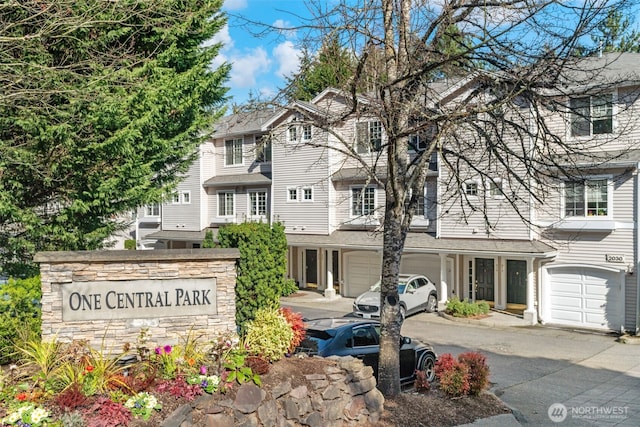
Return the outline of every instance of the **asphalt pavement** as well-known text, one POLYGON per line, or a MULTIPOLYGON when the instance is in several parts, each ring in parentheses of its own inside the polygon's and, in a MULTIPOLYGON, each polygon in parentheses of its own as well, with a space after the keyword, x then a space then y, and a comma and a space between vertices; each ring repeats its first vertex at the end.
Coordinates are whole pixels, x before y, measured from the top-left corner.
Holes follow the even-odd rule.
MULTIPOLYGON (((402 334, 431 343, 439 354, 448 353, 457 354, 467 351, 479 351, 486 355, 491 371, 491 392, 503 400, 513 413, 476 421, 469 426, 516 426, 521 425, 546 426, 640 426, 640 347, 638 338, 630 337, 624 345, 615 334, 544 326, 528 326, 520 317, 493 311, 489 317, 479 320, 454 319, 439 313, 423 313, 406 318, 402 330, 402 334)), ((282 305, 294 308, 307 317, 339 316, 352 312, 353 299, 340 297, 329 299, 314 291, 300 291, 281 300, 282 305)))

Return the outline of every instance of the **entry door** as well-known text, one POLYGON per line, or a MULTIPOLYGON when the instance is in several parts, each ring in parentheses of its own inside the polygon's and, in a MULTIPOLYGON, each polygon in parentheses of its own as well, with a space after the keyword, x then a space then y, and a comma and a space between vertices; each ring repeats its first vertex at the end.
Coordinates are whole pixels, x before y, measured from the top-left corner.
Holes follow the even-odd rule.
POLYGON ((494 259, 475 258, 475 273, 476 295, 476 300, 494 301, 494 259))
POLYGON ((526 290, 527 274, 526 261, 516 260, 507 260, 507 304, 526 304, 526 290))
POLYGON ((313 249, 305 249, 305 278, 306 286, 309 287, 316 288, 317 286, 318 278, 317 274, 318 270, 317 265, 318 258, 318 254, 317 250, 313 249))

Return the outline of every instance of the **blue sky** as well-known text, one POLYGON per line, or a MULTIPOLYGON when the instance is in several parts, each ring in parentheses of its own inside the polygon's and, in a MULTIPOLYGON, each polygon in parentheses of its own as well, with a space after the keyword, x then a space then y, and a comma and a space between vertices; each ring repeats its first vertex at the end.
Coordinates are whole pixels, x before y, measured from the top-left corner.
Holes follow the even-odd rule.
MULTIPOLYGON (((229 14, 228 25, 216 36, 215 40, 223 42, 224 46, 219 57, 215 61, 214 66, 226 61, 232 64, 229 83, 229 95, 233 97, 232 103, 240 104, 247 100, 250 91, 265 98, 272 96, 284 85, 285 78, 298 70, 299 54, 297 34, 292 31, 280 34, 271 33, 263 37, 254 37, 239 17, 243 17, 253 21, 260 22, 280 28, 289 28, 297 23, 295 14, 308 18, 310 14, 302 0, 225 0, 223 10, 229 14)), ((253 30, 258 32, 258 27, 254 25, 253 30)))

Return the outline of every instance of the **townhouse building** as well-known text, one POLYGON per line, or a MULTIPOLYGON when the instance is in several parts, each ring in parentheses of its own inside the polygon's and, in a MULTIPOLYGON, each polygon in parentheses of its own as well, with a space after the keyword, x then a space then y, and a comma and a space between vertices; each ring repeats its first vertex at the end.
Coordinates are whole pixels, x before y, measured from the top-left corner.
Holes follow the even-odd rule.
MULTIPOLYGON (((426 274, 437 286, 440 305, 453 297, 488 301, 497 309, 516 312, 533 324, 539 322, 582 328, 637 332, 639 325, 639 275, 640 151, 640 54, 624 53, 589 59, 591 66, 607 64, 598 81, 567 88, 566 93, 558 94, 571 109, 550 112, 553 129, 569 141, 598 140, 598 156, 579 155, 557 160, 577 172, 574 176, 550 181, 541 199, 522 192, 517 213, 505 199, 506 178, 498 172, 489 181, 467 170, 462 181, 443 165, 438 153, 431 157, 422 195, 402 255, 401 272, 426 274), (470 198, 483 197, 487 215, 469 215, 459 203, 448 203, 452 191, 470 198), (602 90, 604 81, 615 84, 602 90)), ((357 296, 378 280, 381 271, 382 221, 384 215, 386 166, 380 152, 385 136, 380 122, 372 117, 349 117, 329 131, 314 127, 303 118, 345 107, 340 92, 329 88, 309 102, 297 102, 285 109, 234 114, 220 119, 210 140, 201 145, 199 156, 170 202, 140 209, 136 232, 139 248, 200 248, 206 230, 215 231, 226 224, 247 221, 283 222, 289 246, 288 273, 303 288, 313 288, 327 295, 357 296), (344 150, 349 146, 365 162, 355 162, 344 150)), ((452 100, 472 89, 475 81, 470 77, 445 93, 452 100)), ((414 136, 411 145, 414 152, 423 148, 419 136, 414 136)))

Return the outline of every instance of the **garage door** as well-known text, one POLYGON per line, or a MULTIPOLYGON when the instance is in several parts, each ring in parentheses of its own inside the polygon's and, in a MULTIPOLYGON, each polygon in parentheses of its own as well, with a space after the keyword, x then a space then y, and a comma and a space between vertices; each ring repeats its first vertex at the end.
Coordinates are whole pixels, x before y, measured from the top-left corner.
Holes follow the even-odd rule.
POLYGON ((438 256, 422 255, 408 255, 406 254, 402 257, 400 269, 401 273, 416 274, 421 274, 427 276, 436 286, 440 281, 440 259, 438 256))
POLYGON ((355 297, 368 290, 375 282, 379 280, 381 271, 381 257, 377 252, 367 251, 357 251, 345 253, 345 261, 346 265, 345 270, 345 292, 347 297, 355 297))
POLYGON ((549 282, 550 298, 549 322, 565 325, 601 329, 620 330, 624 321, 624 311, 622 283, 624 275, 619 272, 588 267, 574 266, 552 267, 547 269, 549 282))

